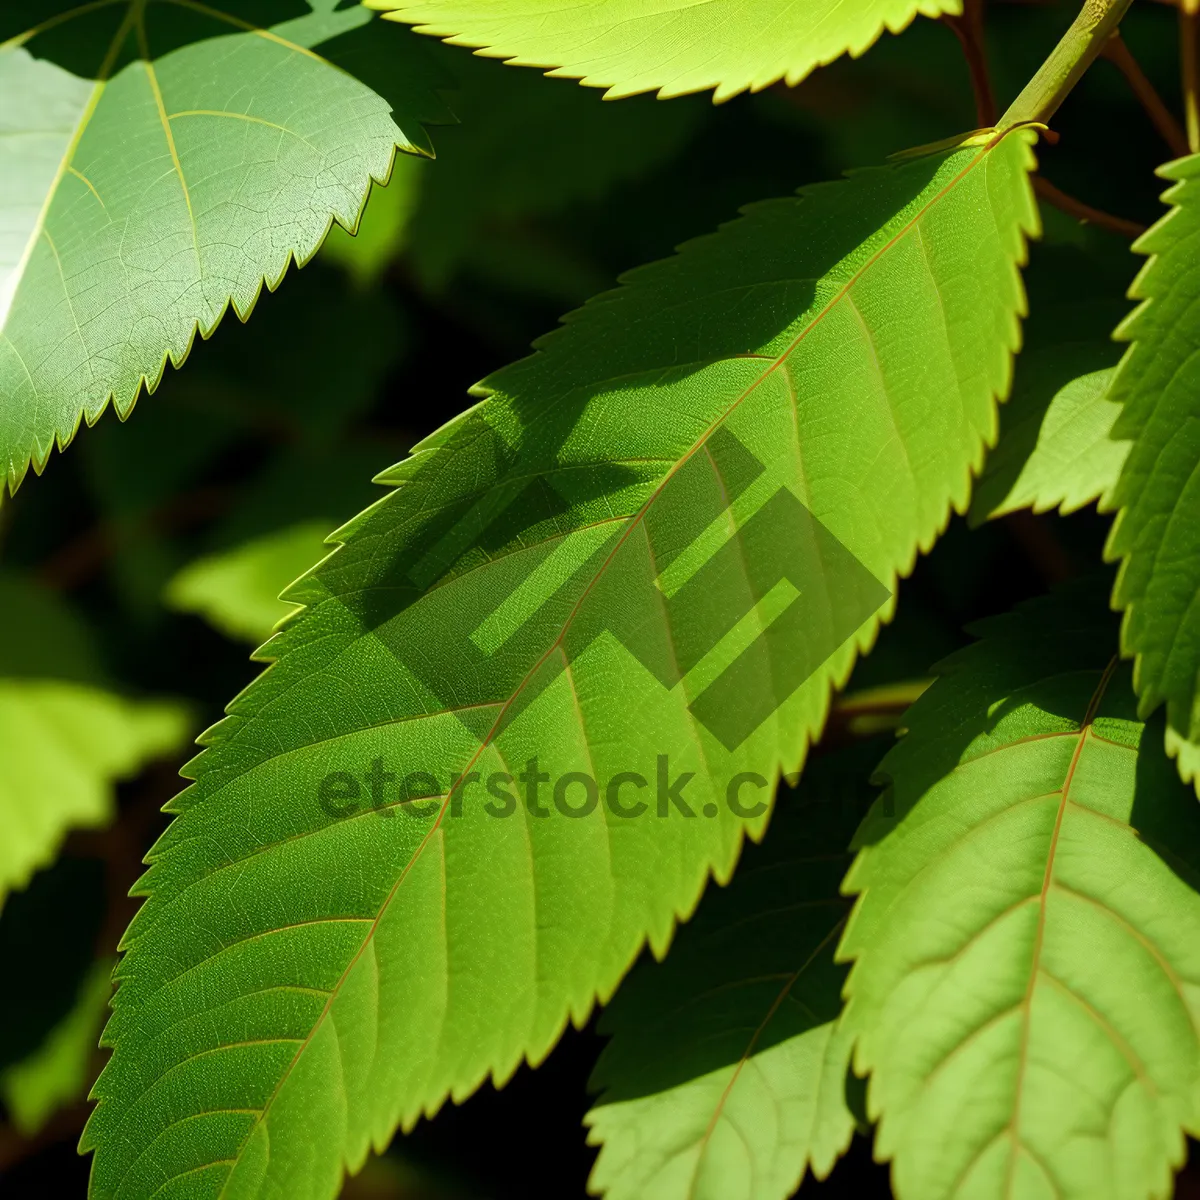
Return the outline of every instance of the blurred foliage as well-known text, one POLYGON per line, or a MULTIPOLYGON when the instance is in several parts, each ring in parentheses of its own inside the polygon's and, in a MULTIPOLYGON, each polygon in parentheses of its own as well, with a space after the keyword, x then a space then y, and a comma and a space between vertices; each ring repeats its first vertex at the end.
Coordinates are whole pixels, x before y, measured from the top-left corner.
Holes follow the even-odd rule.
POLYGON ((170 608, 203 616, 220 632, 229 637, 258 644, 266 640, 275 625, 298 607, 278 599, 282 589, 322 558, 324 538, 331 528, 328 522, 308 522, 272 533, 241 544, 226 553, 207 556, 193 561, 171 579, 164 594, 164 603, 170 608))
POLYGON ((60 1108, 84 1098, 91 1079, 91 1069, 112 990, 111 976, 116 960, 100 958, 90 968, 79 991, 73 1008, 64 1019, 27 1058, 6 1068, 0 1075, 0 1094, 16 1129, 26 1137, 36 1135, 60 1108))

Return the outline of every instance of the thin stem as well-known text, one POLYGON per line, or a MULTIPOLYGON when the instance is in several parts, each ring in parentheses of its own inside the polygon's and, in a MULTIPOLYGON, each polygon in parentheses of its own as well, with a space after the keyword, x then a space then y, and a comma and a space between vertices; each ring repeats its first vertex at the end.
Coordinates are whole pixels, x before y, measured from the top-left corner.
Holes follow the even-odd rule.
POLYGON ((1145 232, 1146 227, 1134 221, 1118 217, 1091 206, 1071 196, 1040 176, 1034 176, 1033 183, 1035 192, 1049 204, 1082 221, 1086 221, 1130 239, 1135 239, 1145 232))
POLYGON ((1121 72, 1152 122, 1175 156, 1185 156, 1188 152, 1188 141, 1178 123, 1142 70, 1118 32, 1113 32, 1103 51, 1103 56, 1114 64, 1121 72))
POLYGON ((969 69, 976 110, 979 128, 990 128, 996 124, 997 110, 989 74, 984 45, 983 26, 984 0, 965 0, 962 16, 947 16, 943 18, 959 40, 969 69))
POLYGON ((1025 87, 1001 119, 999 126, 1003 129, 1030 122, 1046 124, 1075 85, 1102 50, 1130 6, 1132 0, 1086 0, 1083 9, 1030 82, 1025 87))
POLYGON ((1198 95, 1198 28, 1197 19, 1200 12, 1200 0, 1180 0, 1179 9, 1182 87, 1184 96, 1187 152, 1194 153, 1200 152, 1200 99, 1198 95))

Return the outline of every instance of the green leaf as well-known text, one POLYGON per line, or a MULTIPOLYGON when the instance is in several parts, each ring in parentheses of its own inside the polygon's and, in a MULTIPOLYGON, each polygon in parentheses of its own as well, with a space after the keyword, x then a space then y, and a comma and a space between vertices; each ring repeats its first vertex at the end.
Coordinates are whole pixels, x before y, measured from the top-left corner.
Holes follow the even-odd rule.
POLYGON ((727 880, 745 832, 757 837, 765 821, 736 815, 726 789, 747 772, 765 790, 783 769, 794 771, 859 651, 870 645, 896 582, 965 500, 1009 380, 1023 302, 1018 266, 1037 217, 1028 183, 1030 132, 874 170, 749 209, 742 219, 629 277, 480 388, 490 397, 417 447, 413 457, 379 478, 394 490, 335 535, 344 544, 284 597, 306 605, 259 653, 276 661, 213 728, 138 890, 148 897, 129 932, 108 1040, 114 1046, 84 1143, 94 1149, 93 1195, 166 1187, 175 1195, 327 1197, 400 1127, 549 1052, 565 1025, 611 994, 645 942, 661 955, 678 917, 691 912, 710 873, 727 880))
POLYGON ((792 87, 817 67, 845 53, 861 55, 885 29, 898 33, 919 13, 932 17, 962 11, 958 0, 810 0, 802 6, 786 0, 698 0, 664 6, 651 0, 366 0, 367 5, 415 25, 418 30, 520 65, 555 69, 549 74, 579 79, 586 86, 607 88, 609 99, 657 89, 661 99, 714 88, 718 103, 746 89, 759 91, 782 79, 792 87))
POLYGON ((1002 412, 1000 441, 989 455, 971 502, 972 524, 1028 507, 1039 513, 1056 508, 1067 514, 1111 494, 1128 451, 1128 443, 1110 436, 1119 407, 1108 395, 1119 352, 1109 332, 1127 309, 1126 293, 1131 270, 1128 243, 1114 235, 1068 223, 1060 212, 1048 210, 1046 244, 1037 248, 1025 277, 1031 303, 1024 347, 1015 371, 1012 397, 1002 412))
POLYGON ((132 702, 95 687, 53 680, 0 679, 0 760, 5 764, 0 786, 0 904, 9 890, 25 887, 34 871, 52 861, 68 829, 102 827, 112 819, 114 809, 113 784, 134 774, 145 763, 183 745, 190 725, 182 708, 168 702, 132 702))
POLYGON ((1128 443, 1111 439, 1112 428, 1120 407, 1108 398, 1114 371, 1110 368, 1076 377, 1053 393, 1047 406, 1043 396, 1031 391, 1015 391, 1006 418, 1004 435, 989 460, 972 502, 973 513, 992 518, 1029 507, 1037 514, 1058 508, 1064 515, 1110 495, 1128 452, 1128 443))
POLYGON ((278 623, 297 609, 279 598, 287 586, 308 570, 314 559, 319 558, 323 542, 333 522, 306 522, 255 540, 225 553, 207 556, 188 565, 171 579, 163 599, 167 606, 178 611, 195 613, 207 619, 216 629, 231 638, 259 644, 267 638, 278 623))
MULTIPOLYGON (((334 221, 354 227, 372 179, 386 179, 396 147, 415 153, 429 149, 420 123, 442 118, 440 105, 412 83, 387 91, 403 108, 391 114, 388 101, 335 64, 362 59, 355 33, 369 17, 362 9, 335 11, 336 0, 315 0, 309 15, 263 30, 242 19, 248 5, 229 15, 194 0, 142 0, 83 5, 67 12, 49 0, 0 16, 0 293, 0 453, 11 492, 31 466, 41 472, 54 446, 70 442, 83 419, 94 424, 111 399, 121 418, 130 412, 143 385, 153 392, 169 362, 182 364, 197 336, 209 337, 230 306, 246 320, 263 287, 277 288, 292 261, 303 265, 314 254, 334 221), (329 61, 310 48, 328 42, 329 61)), ((416 76, 416 38, 396 38, 394 75, 416 76)))
POLYGON ((838 956, 856 960, 848 981, 845 1024, 856 1039, 856 1070, 871 1073, 867 1109, 879 1121, 876 1154, 891 1159, 897 1200, 973 1197, 1146 1198, 1170 1195, 1171 1171, 1184 1161, 1184 1133, 1200 1130, 1200 897, 1194 889, 1200 813, 1159 748, 1161 733, 1140 723, 1127 669, 1117 665, 1115 620, 1103 608, 1104 585, 1093 582, 982 625, 984 640, 943 663, 940 677, 908 714, 909 732, 880 767, 891 784, 859 836, 867 844, 846 880, 847 889, 860 895, 838 956))
POLYGON ((98 1038, 103 1025, 112 991, 111 975, 114 964, 112 960, 104 960, 95 964, 83 983, 75 1005, 67 1016, 50 1034, 44 1043, 23 1060, 0 1073, 0 1095, 15 1129, 27 1138, 36 1135, 59 1109, 83 1098, 91 1079, 98 1038))
POLYGON ((1143 302, 1118 329, 1117 336, 1133 342, 1121 363, 1110 397, 1123 408, 1113 435, 1133 441, 1110 505, 1118 510, 1106 554, 1121 561, 1113 603, 1125 611, 1121 643, 1123 653, 1134 657, 1134 680, 1144 718, 1165 702, 1172 751, 1185 742, 1200 742, 1200 620, 1193 609, 1200 586, 1200 523, 1194 519, 1200 499, 1200 479, 1194 467, 1200 458, 1200 356, 1200 319, 1196 302, 1200 279, 1193 267, 1200 238, 1200 155, 1164 166, 1159 173, 1174 183, 1164 197, 1174 208, 1136 243, 1135 249, 1150 255, 1129 294, 1143 302))
POLYGON ((19 575, 1 575, 0 580, 0 762, 5 765, 0 777, 0 907, 9 891, 24 888, 35 871, 53 861, 68 829, 103 827, 114 815, 113 783, 135 773, 145 763, 183 745, 189 730, 189 716, 181 705, 166 701, 134 702, 112 693, 87 627, 60 596, 19 575))
POLYGON ((602 1017, 599 1030, 612 1036, 591 1080, 604 1093, 587 1118, 591 1142, 602 1145, 589 1188, 614 1200, 736 1200, 787 1200, 808 1168, 823 1179, 850 1142, 855 1123, 844 1098, 851 1040, 835 1030, 844 972, 834 965, 832 953, 849 908, 837 889, 849 861, 847 846, 871 794, 860 754, 818 759, 808 768, 798 793, 780 795, 765 844, 748 849, 729 888, 707 894, 693 920, 681 930, 663 964, 644 963, 634 970, 602 1017))

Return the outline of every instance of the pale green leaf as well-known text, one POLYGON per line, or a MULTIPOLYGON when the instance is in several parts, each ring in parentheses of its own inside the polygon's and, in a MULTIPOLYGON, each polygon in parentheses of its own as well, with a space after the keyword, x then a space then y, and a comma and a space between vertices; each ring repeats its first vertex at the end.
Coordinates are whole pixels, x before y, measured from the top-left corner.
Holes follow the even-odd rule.
POLYGON ((260 644, 281 620, 296 610, 296 606, 280 600, 280 593, 321 557, 323 542, 333 523, 318 521, 303 523, 251 541, 224 553, 210 555, 191 563, 171 579, 163 599, 169 608, 198 614, 230 638, 260 644))
POLYGON ((870 1073, 867 1110, 879 1123, 875 1153, 892 1161, 896 1200, 1051 1200, 1148 1200, 1171 1195, 1171 1173, 1185 1158, 1185 1134, 1200 1130, 1200 897, 1194 889, 1200 814, 1161 750, 1161 730, 1139 722, 1128 669, 1116 662, 1116 620, 1105 610, 1102 580, 982 625, 984 640, 943 663, 940 677, 908 714, 909 732, 884 761, 880 773, 892 782, 859 835, 866 845, 847 878, 847 889, 860 894, 839 954, 853 960, 843 1024, 856 1038, 856 1070, 870 1073))
MULTIPOLYGON (((155 389, 168 361, 180 365, 197 336, 209 337, 229 307, 246 320, 265 284, 277 288, 292 261, 303 264, 314 254, 334 221, 353 228, 373 178, 386 179, 396 147, 414 152, 428 149, 421 122, 441 118, 441 106, 409 81, 387 92, 404 110, 391 113, 387 100, 310 47, 321 45, 337 62, 366 63, 352 36, 370 17, 360 8, 336 11, 336 0, 313 0, 313 13, 263 31, 242 18, 261 7, 304 12, 300 4, 260 0, 228 14, 194 0, 136 0, 65 7, 48 0, 0 14, 0 452, 9 490, 15 490, 31 464, 40 472, 53 449, 70 442, 82 420, 94 424, 110 400, 124 418, 143 387, 155 389)), ((397 38, 392 72, 403 81, 417 74, 415 38, 397 38)))
POLYGON ((798 793, 780 795, 764 846, 748 848, 728 889, 708 892, 693 920, 679 932, 664 963, 637 966, 601 1018, 600 1031, 612 1035, 591 1081, 604 1092, 586 1119, 592 1142, 602 1146, 589 1185, 610 1200, 787 1200, 808 1168, 823 1179, 850 1141, 855 1123, 844 1098, 851 1039, 835 1031, 844 972, 833 965, 834 948, 849 907, 837 890, 849 860, 849 840, 865 808, 867 767, 860 754, 816 760, 807 770, 798 793))
POLYGON ((523 66, 554 68, 549 74, 579 79, 587 86, 607 88, 610 99, 656 89, 663 98, 714 88, 717 102, 747 89, 759 91, 782 79, 794 86, 815 68, 844 54, 861 55, 885 29, 898 33, 919 13, 931 17, 962 11, 958 0, 767 0, 550 0, 366 0, 367 5, 416 26, 418 30, 523 66))
MULTIPOLYGON (((1200 620, 1195 607, 1200 586, 1200 474, 1195 470, 1200 454, 1200 274, 1195 269, 1200 229, 1200 155, 1162 167, 1160 174, 1174 183, 1163 197, 1173 205, 1169 213, 1137 242, 1134 249, 1150 255, 1130 293, 1142 302, 1116 333, 1131 342, 1111 391, 1111 399, 1124 408, 1113 433, 1133 443, 1111 503, 1118 511, 1106 553, 1121 560, 1113 603, 1125 610, 1121 650, 1135 659, 1134 678, 1143 717, 1165 702, 1172 749, 1200 741, 1200 620)), ((1194 775, 1194 768, 1185 764, 1185 775, 1194 775)))
POLYGON ((1038 514, 1056 508, 1067 514, 1110 495, 1128 452, 1128 443, 1112 439, 1111 431, 1120 407, 1108 398, 1114 369, 1108 368, 1074 378, 1053 394, 1048 405, 1026 404, 1018 411, 1016 395, 1006 416, 1010 418, 995 452, 990 456, 971 507, 982 516, 995 517, 1028 507, 1038 514))
POLYGON ((83 1099, 91 1079, 92 1067, 112 991, 111 975, 114 964, 112 960, 104 960, 95 964, 83 982, 74 1006, 62 1022, 52 1030, 44 1043, 23 1060, 6 1068, 0 1075, 0 1095, 14 1128, 25 1137, 33 1137, 59 1109, 83 1099))
POLYGON ((758 836, 766 819, 737 816, 726 790, 748 771, 770 790, 781 769, 795 771, 838 686, 892 607, 891 589, 966 498, 1010 377, 1023 303, 1018 267, 1037 217, 1028 183, 1031 134, 1025 131, 872 171, 765 204, 666 261, 636 271, 478 389, 489 398, 417 447, 413 457, 379 478, 394 490, 336 534, 343 545, 285 596, 306 606, 259 653, 276 662, 232 704, 189 770, 197 782, 170 806, 178 817, 151 853, 107 1038, 114 1046, 84 1143, 96 1149, 92 1193, 326 1198, 398 1127, 546 1055, 564 1028, 611 994, 645 942, 660 953, 712 874, 727 880, 746 832, 758 836), (504 780, 520 773, 522 804, 504 780))
POLYGON ((0 793, 0 906, 10 890, 24 888, 35 871, 51 863, 69 829, 103 827, 113 816, 115 782, 134 774, 145 762, 183 746, 189 730, 188 715, 178 703, 160 701, 136 702, 117 696, 109 688, 86 626, 59 596, 19 575, 0 576, 0 793))
POLYGON ((163 702, 132 702, 95 687, 58 680, 0 679, 0 797, 0 903, 7 891, 25 886, 33 872, 51 862, 69 828, 98 828, 108 823, 113 814, 113 783, 134 774, 144 763, 183 745, 189 726, 184 712, 176 705, 163 702))
POLYGON ((1119 407, 1108 394, 1120 349, 1111 338, 1111 328, 1127 310, 1126 292, 1133 269, 1128 243, 1114 234, 1075 225, 1055 209, 1047 210, 1046 242, 1037 248, 1025 277, 1031 305, 1024 346, 1015 371, 1012 397, 1002 412, 1000 440, 989 456, 972 498, 971 517, 973 524, 1024 508, 1040 513, 1055 509, 1067 514, 1111 494, 1128 451, 1128 443, 1111 437, 1119 407))

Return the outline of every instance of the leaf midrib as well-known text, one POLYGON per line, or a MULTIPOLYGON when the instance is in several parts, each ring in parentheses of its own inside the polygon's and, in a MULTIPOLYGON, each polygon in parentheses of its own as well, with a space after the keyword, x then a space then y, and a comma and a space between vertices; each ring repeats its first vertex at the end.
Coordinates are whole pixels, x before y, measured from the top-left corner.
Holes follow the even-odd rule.
POLYGON ((711 1138, 746 1065, 754 1054, 757 1043, 797 982, 819 956, 841 932, 847 922, 847 915, 843 915, 826 934, 796 970, 790 974, 761 1021, 752 1034, 732 1073, 716 1103, 704 1133, 697 1146, 696 1158, 687 1192, 687 1200, 694 1200, 702 1166, 711 1138))
MULTIPOLYGON (((1070 791, 1077 767, 1103 697, 1119 663, 1119 656, 1112 656, 1091 698, 1079 731, 1075 748, 1065 776, 1051 839, 1047 854, 1042 886, 1038 901, 1038 921, 1027 987, 1021 1004, 1022 1026, 1013 1109, 1007 1131, 1011 1144, 1005 1173, 1004 1194, 1012 1198, 1017 1159, 1023 1146, 1019 1129, 1024 1093, 1032 1019, 1032 1002, 1041 968, 1041 958, 1044 942, 1048 895, 1051 887, 1058 844, 1063 822, 1070 800, 1070 791)), ((1047 1177, 1058 1192, 1057 1182, 1047 1170, 1047 1177)))
MULTIPOLYGON (((562 630, 551 646, 531 668, 502 709, 497 719, 460 775, 460 780, 471 771, 529 681, 560 646, 576 615, 634 527, 638 526, 664 487, 742 403, 775 371, 786 362, 812 330, 842 301, 852 288, 946 196, 952 192, 979 164, 983 163, 1005 135, 998 134, 975 154, 971 161, 942 186, 913 216, 866 261, 758 377, 727 408, 704 432, 689 451, 680 458, 636 514, 563 622, 562 630)), ((330 994, 325 1006, 266 1102, 262 1114, 247 1133, 238 1148, 236 1159, 240 1163, 243 1151, 256 1130, 268 1118, 273 1104, 305 1051, 331 1011, 342 986, 373 939, 379 924, 395 896, 434 835, 440 830, 449 798, 448 794, 432 826, 416 848, 382 903, 363 942, 344 969, 330 994)), ((236 1168, 227 1175, 216 1200, 224 1200, 236 1168)))

